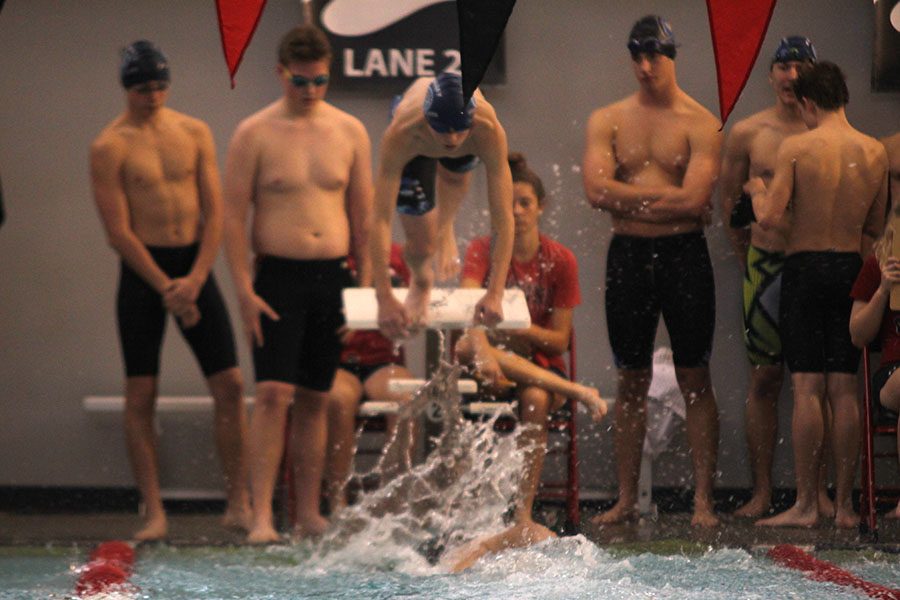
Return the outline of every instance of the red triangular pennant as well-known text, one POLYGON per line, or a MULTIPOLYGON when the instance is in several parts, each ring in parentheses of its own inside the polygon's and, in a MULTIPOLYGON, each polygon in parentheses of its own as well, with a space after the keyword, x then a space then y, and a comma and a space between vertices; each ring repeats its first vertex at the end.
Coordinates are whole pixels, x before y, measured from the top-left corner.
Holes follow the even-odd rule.
POLYGON ((764 40, 776 0, 707 0, 708 13, 716 63, 721 117, 723 125, 734 106, 746 83, 764 40))
POLYGON ((235 87, 235 75, 248 45, 255 31, 265 4, 267 0, 216 0, 216 5, 222 44, 231 82, 231 88, 235 87))

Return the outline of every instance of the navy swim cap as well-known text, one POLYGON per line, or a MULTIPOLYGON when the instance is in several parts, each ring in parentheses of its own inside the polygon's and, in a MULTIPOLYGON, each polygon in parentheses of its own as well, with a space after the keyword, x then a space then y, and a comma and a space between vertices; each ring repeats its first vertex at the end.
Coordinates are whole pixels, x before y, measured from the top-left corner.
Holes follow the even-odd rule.
POLYGON ((476 105, 474 97, 464 104, 463 97, 462 79, 460 75, 444 72, 437 76, 428 87, 424 104, 425 117, 430 127, 439 133, 448 133, 452 131, 463 131, 471 128, 476 105))
POLYGON ((808 38, 801 36, 790 36, 781 39, 772 59, 772 64, 794 61, 807 61, 815 63, 817 60, 816 52, 811 42, 808 38))
POLYGON ((671 59, 675 58, 677 45, 671 27, 667 21, 660 16, 652 15, 647 15, 636 22, 633 26, 629 35, 627 47, 633 58, 642 53, 649 54, 661 54, 671 59))
POLYGON ((123 87, 127 89, 133 86, 151 81, 170 81, 170 73, 167 59, 158 47, 146 40, 139 40, 124 49, 122 53, 122 59, 120 69, 120 76, 123 87))

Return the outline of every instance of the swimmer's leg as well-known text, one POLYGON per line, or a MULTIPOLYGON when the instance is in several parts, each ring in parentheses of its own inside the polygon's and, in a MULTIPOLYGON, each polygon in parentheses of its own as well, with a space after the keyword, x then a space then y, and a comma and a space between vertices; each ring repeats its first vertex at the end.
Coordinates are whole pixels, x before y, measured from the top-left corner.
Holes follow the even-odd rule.
POLYGON ((285 383, 273 381, 261 381, 257 383, 254 409, 250 423, 248 442, 250 461, 250 472, 251 494, 253 509, 253 522, 247 538, 247 543, 262 544, 278 542, 281 538, 274 528, 272 506, 274 490, 284 449, 284 434, 289 406, 293 400, 295 386, 285 383))
POLYGON ((248 459, 244 442, 247 438, 246 412, 243 401, 243 381, 239 368, 233 367, 211 375, 207 381, 214 403, 215 441, 224 472, 227 500, 226 508, 222 522, 225 527, 249 531, 252 521, 249 493, 247 486, 248 476, 248 459))
POLYGON ((126 378, 126 398, 124 416, 126 438, 129 457, 133 473, 140 492, 145 512, 144 526, 133 535, 135 540, 144 541, 164 539, 167 534, 167 521, 161 497, 158 472, 157 440, 154 425, 154 418, 157 390, 157 378, 153 376, 134 376, 126 378))
POLYGON ((334 382, 329 392, 328 417, 328 434, 325 475, 325 493, 332 518, 346 506, 346 485, 351 473, 356 445, 355 424, 360 400, 363 393, 363 389, 357 377, 350 372, 339 368, 336 373, 334 382))
POLYGON ((832 414, 831 443, 833 452, 836 475, 835 524, 841 528, 853 528, 859 525, 859 517, 854 511, 852 505, 852 493, 860 446, 860 428, 857 389, 857 379, 855 374, 841 373, 828 373, 826 387, 832 414))
POLYGON ((719 424, 717 406, 711 383, 708 367, 684 368, 676 367, 676 377, 685 400, 686 410, 686 427, 691 453, 695 484, 693 526, 704 527, 713 527, 719 525, 719 520, 715 513, 712 493, 714 484, 717 460, 719 437, 719 424))
POLYGON ((411 274, 409 290, 405 303, 412 330, 424 327, 427 321, 427 312, 431 289, 434 281, 434 273, 432 261, 436 248, 436 211, 432 211, 420 216, 401 214, 400 219, 405 235, 404 257, 411 274))
POLYGON ((473 171, 457 172, 452 170, 439 163, 437 168, 436 183, 436 236, 436 252, 435 261, 438 281, 445 281, 454 279, 460 271, 460 261, 454 228, 454 222, 460 206, 470 186, 473 171))
POLYGON ((296 505, 296 519, 293 535, 300 538, 314 537, 324 533, 330 523, 320 513, 321 485, 324 469, 327 439, 327 421, 328 393, 297 387, 291 422, 291 452, 289 457, 294 473, 296 505))
POLYGON ((523 523, 518 523, 495 535, 482 539, 475 540, 448 554, 444 561, 450 568, 451 572, 460 572, 472 566, 482 557, 488 554, 501 552, 510 549, 526 547, 557 536, 551 531, 545 527, 532 521, 523 523))

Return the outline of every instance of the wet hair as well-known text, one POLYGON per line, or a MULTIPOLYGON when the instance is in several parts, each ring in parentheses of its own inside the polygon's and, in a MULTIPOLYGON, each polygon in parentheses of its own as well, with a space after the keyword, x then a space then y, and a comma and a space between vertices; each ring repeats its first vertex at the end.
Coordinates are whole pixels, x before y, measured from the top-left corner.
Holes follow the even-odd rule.
POLYGON ((677 46, 671 26, 664 18, 656 15, 646 15, 633 24, 626 46, 634 59, 641 53, 650 54, 661 54, 674 60, 677 46))
POLYGON ((821 109, 831 111, 836 110, 849 103, 849 93, 844 74, 836 64, 828 61, 823 61, 814 64, 804 65, 799 71, 797 79, 792 83, 794 93, 798 100, 805 98, 813 102, 821 109))
POLYGON ((301 25, 290 30, 281 39, 278 49, 278 57, 279 63, 285 66, 293 62, 313 62, 323 60, 331 61, 332 51, 328 38, 322 30, 312 25, 301 25))
POLYGON ((538 200, 538 205, 543 208, 545 201, 545 192, 543 184, 539 176, 532 170, 528 167, 526 159, 522 153, 513 152, 508 155, 508 160, 512 175, 513 182, 521 182, 530 184, 533 189, 538 200))

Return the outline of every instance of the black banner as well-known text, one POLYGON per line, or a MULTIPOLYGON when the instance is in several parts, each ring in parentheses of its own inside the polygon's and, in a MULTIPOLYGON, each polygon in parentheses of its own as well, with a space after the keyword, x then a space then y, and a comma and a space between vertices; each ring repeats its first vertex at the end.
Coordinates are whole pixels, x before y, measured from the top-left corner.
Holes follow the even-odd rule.
MULTIPOLYGON (((399 93, 405 86, 418 77, 430 77, 446 70, 460 72, 459 28, 456 2, 452 0, 315 0, 316 23, 326 32, 333 46, 332 82, 340 89, 384 89, 399 93)), ((489 84, 505 83, 505 66, 504 45, 502 39, 482 81, 489 84)))
POLYGON ((900 0, 876 0, 875 13, 875 25, 872 74, 872 91, 900 91, 900 0))

